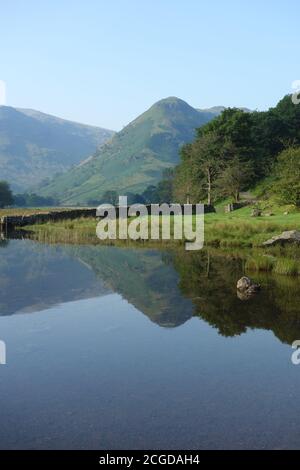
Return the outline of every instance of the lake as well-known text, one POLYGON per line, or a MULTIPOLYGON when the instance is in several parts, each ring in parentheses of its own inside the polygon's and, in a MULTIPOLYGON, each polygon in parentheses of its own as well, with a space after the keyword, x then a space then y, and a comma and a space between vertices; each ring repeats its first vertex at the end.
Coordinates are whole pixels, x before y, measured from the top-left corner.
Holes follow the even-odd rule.
POLYGON ((299 280, 287 277, 252 276, 263 285, 261 292, 247 301, 239 300, 236 291, 236 282, 243 273, 243 263, 237 258, 206 252, 169 251, 92 246, 53 246, 27 240, 3 240, 0 245, 0 339, 7 344, 7 365, 0 365, 0 448, 5 449, 279 449, 300 448, 300 367, 291 363, 292 342, 300 337, 300 297, 299 280))

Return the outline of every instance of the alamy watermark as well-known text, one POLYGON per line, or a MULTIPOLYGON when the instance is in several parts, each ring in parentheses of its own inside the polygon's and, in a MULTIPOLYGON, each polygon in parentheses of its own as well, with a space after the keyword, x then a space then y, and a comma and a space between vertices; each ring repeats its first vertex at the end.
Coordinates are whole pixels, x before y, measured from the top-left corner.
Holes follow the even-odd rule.
POLYGON ((299 365, 300 363, 300 340, 295 340, 292 344, 292 348, 296 350, 291 354, 291 362, 295 365, 299 365))
POLYGON ((0 365, 5 365, 6 363, 6 343, 2 340, 0 340, 0 365))
POLYGON ((139 204, 135 204, 127 206, 127 196, 119 196, 119 203, 117 207, 111 204, 101 204, 97 209, 97 217, 101 218, 97 225, 96 231, 97 237, 101 240, 124 240, 128 239, 135 240, 182 240, 186 240, 185 247, 186 250, 199 250, 203 248, 204 242, 204 204, 198 204, 154 204, 149 205, 139 204))
POLYGON ((292 88, 294 91, 292 95, 292 102, 296 105, 300 104, 300 80, 296 80, 292 82, 292 88))

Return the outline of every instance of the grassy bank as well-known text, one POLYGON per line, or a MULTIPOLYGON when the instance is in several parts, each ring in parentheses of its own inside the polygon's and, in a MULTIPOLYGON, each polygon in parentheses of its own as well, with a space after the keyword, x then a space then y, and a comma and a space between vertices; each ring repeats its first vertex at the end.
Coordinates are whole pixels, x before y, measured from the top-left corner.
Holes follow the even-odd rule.
POLYGON ((205 217, 205 244, 223 247, 260 247, 264 241, 286 230, 300 230, 300 213, 290 208, 284 207, 278 207, 269 212, 265 211, 265 213, 274 213, 272 216, 263 215, 259 217, 251 217, 252 207, 246 207, 227 214, 221 212, 214 214, 207 214, 205 217), (289 215, 283 214, 289 208, 289 215))
MULTIPOLYGON (((223 212, 211 213, 205 215, 205 245, 226 248, 239 248, 260 247, 262 243, 273 236, 278 234, 285 230, 300 230, 300 212, 292 211, 288 215, 284 215, 285 208, 280 208, 275 211, 273 216, 251 217, 252 207, 246 207, 227 214, 223 212)), ((90 243, 105 243, 99 241, 95 234, 97 220, 90 218, 81 218, 81 219, 52 222, 27 227, 27 229, 33 232, 33 236, 38 236, 39 238, 50 239, 68 243, 72 241, 76 242, 86 240, 90 243)), ((171 225, 171 240, 162 240, 164 244, 174 243, 177 244, 183 244, 183 240, 172 240, 172 235, 173 231, 171 225)), ((161 241, 155 241, 147 240, 142 243, 155 244, 161 241)), ((118 240, 109 240, 109 244, 115 244, 118 240)), ((131 243, 140 243, 142 241, 138 240, 131 243)), ((195 216, 193 222, 195 228, 195 216)))
POLYGON ((272 255, 250 255, 247 259, 245 265, 245 270, 248 272, 271 272, 276 274, 293 275, 291 276, 300 275, 300 258, 298 252, 296 257, 294 252, 291 254, 286 253, 284 257, 282 254, 277 257, 272 255))
MULTIPOLYGON (((285 230, 300 230, 300 213, 290 208, 284 207, 273 207, 274 216, 251 217, 252 207, 245 207, 236 211, 227 214, 222 211, 205 215, 205 247, 229 256, 237 256, 243 260, 246 272, 269 272, 288 275, 300 275, 300 248, 294 246, 263 248, 262 243, 273 236, 279 234, 285 230), (283 214, 289 208, 289 215, 283 214)), ((29 237, 44 243, 85 244, 97 245, 101 244, 122 246, 159 248, 183 248, 184 240, 139 240, 111 240, 101 241, 95 236, 97 221, 93 218, 81 218, 74 220, 65 220, 26 227, 29 237)))
POLYGON ((62 211, 69 209, 70 208, 64 207, 42 207, 40 208, 10 208, 0 209, 0 217, 7 216, 27 215, 32 215, 36 214, 53 212, 62 211))

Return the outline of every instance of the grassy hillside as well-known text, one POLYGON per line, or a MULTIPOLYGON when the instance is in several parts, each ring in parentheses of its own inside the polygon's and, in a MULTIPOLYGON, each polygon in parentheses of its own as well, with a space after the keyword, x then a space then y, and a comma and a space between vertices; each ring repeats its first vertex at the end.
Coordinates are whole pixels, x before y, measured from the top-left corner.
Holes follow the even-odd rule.
POLYGON ((64 120, 37 111, 18 109, 0 105, 0 171, 1 179, 6 180, 10 183, 14 191, 22 191, 37 184, 46 178, 52 178, 57 172, 62 172, 94 153, 96 149, 111 137, 113 132, 108 130, 64 120))
POLYGON ((180 99, 172 97, 158 102, 113 137, 110 142, 103 146, 94 158, 50 182, 50 184, 41 188, 40 193, 45 196, 52 196, 59 197, 62 203, 68 204, 85 203, 98 198, 107 190, 115 190, 121 193, 143 191, 147 185, 155 184, 160 180, 163 170, 178 163, 179 159, 179 148, 185 143, 194 139, 195 128, 199 127, 211 120, 216 114, 196 110, 180 99))

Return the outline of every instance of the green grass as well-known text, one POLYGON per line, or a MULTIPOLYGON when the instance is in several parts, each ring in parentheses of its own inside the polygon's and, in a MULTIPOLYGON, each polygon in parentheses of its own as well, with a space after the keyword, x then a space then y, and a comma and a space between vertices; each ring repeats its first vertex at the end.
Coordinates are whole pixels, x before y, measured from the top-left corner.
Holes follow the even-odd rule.
MULTIPOLYGON (((243 259, 245 263, 245 271, 267 272, 290 275, 300 275, 300 248, 294 246, 262 248, 262 243, 273 236, 279 234, 283 231, 295 229, 300 230, 300 212, 293 210, 287 215, 283 215, 287 207, 273 207, 274 216, 270 217, 264 216, 254 218, 250 216, 252 207, 245 207, 229 214, 220 211, 205 215, 205 248, 215 247, 219 252, 226 252, 231 256, 237 256, 243 259)), ((41 224, 27 228, 30 237, 45 243, 88 244, 107 244, 111 245, 162 248, 183 247, 185 240, 157 240, 112 240, 100 241, 96 235, 97 220, 93 218, 82 218, 74 220, 66 220, 41 224)))
POLYGON ((253 271, 270 272, 272 271, 276 262, 276 258, 272 256, 264 255, 258 255, 256 256, 251 256, 246 260, 245 265, 245 270, 248 271, 253 271))
MULTIPOLYGON (((251 208, 247 207, 228 214, 219 212, 205 215, 205 248, 233 257, 238 257, 244 261, 245 272, 267 272, 292 276, 300 275, 300 248, 291 245, 283 247, 278 246, 266 248, 262 248, 262 242, 273 236, 285 230, 300 229, 300 213, 295 211, 286 216, 282 214, 286 208, 278 208, 273 217, 263 217, 254 218, 250 217, 251 208)), ((96 235, 97 220, 93 218, 82 218, 74 220, 65 220, 26 227, 30 237, 44 243, 85 244, 100 244, 137 247, 144 248, 148 247, 160 249, 183 247, 185 240, 115 240, 100 241, 96 235)))
MULTIPOLYGON (((0 209, 0 217, 6 216, 25 215, 32 215, 38 213, 44 213, 60 211, 60 212, 64 211, 68 209, 74 209, 74 207, 55 207, 51 206, 53 207, 30 208, 10 208, 0 209)), ((79 208, 80 207, 76 207, 76 209, 79 208)))
POLYGON ((250 217, 253 206, 248 206, 227 214, 220 212, 205 215, 205 244, 210 245, 224 247, 256 247, 261 246, 264 241, 286 230, 300 230, 300 213, 290 206, 277 206, 274 204, 271 206, 261 204, 263 212, 274 212, 273 216, 250 217), (286 210, 290 211, 288 215, 283 215, 286 210))
MULTIPOLYGON (((257 217, 250 217, 252 207, 245 207, 231 213, 218 212, 205 215, 205 245, 226 248, 235 248, 260 247, 263 242, 275 235, 279 234, 285 230, 300 230, 300 212, 295 211, 291 212, 287 215, 283 215, 286 207, 273 208, 274 216, 270 217, 265 216, 257 217)), ((96 237, 95 231, 98 220, 87 218, 67 221, 50 222, 28 228, 36 233, 38 231, 46 236, 53 236, 67 240, 80 237, 86 237, 90 240, 96 237)), ((183 243, 183 240, 170 240, 176 243, 183 243)), ((195 216, 193 220, 195 227, 195 216)), ((167 244, 169 241, 162 241, 167 244)))
POLYGON ((291 254, 291 250, 286 252, 284 257, 282 251, 278 258, 274 255, 260 254, 254 253, 247 257, 245 263, 245 272, 271 272, 276 274, 293 276, 300 275, 300 253, 299 248, 295 248, 291 254))
POLYGON ((273 272, 277 274, 292 275, 299 275, 300 273, 300 262, 293 259, 285 258, 277 259, 274 267, 273 272))
POLYGON ((100 242, 96 236, 96 229, 97 221, 93 218, 79 218, 74 220, 63 220, 55 222, 49 222, 23 227, 27 231, 29 237, 44 243, 48 243, 53 244, 57 243, 74 244, 80 243, 81 244, 95 244, 100 242))

